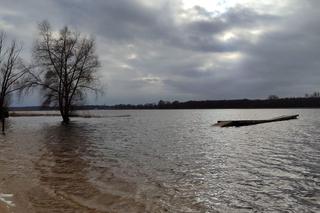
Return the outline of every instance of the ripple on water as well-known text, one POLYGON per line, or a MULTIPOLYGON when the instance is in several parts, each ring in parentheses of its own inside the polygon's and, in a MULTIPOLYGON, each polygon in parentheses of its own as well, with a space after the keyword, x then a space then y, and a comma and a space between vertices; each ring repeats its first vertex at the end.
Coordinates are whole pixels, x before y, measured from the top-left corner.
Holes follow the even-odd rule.
POLYGON ((0 136, 0 175, 1 181, 0 190, 13 193, 12 201, 16 204, 15 208, 19 213, 26 209, 30 212, 91 212, 233 212, 318 212, 320 208, 320 159, 320 124, 317 120, 320 110, 188 110, 166 111, 99 111, 100 118, 73 118, 74 122, 67 126, 61 124, 58 118, 10 118, 7 136, 0 136), (236 118, 266 118, 284 114, 297 114, 302 115, 299 120, 239 128, 215 128, 210 125, 217 120, 236 118), (122 117, 122 113, 130 116, 122 117))

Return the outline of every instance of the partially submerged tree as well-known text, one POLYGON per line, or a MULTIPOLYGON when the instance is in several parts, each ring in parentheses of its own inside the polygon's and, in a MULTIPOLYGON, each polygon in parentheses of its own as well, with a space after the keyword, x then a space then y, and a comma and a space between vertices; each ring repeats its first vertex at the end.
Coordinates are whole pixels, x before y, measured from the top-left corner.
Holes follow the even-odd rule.
POLYGON ((87 90, 97 91, 96 84, 96 74, 99 67, 99 61, 95 51, 95 40, 81 35, 79 33, 72 31, 67 27, 65 27, 58 32, 54 32, 46 20, 39 25, 39 37, 34 46, 33 55, 37 67, 32 73, 34 80, 33 85, 40 85, 44 96, 44 100, 43 105, 52 106, 57 106, 59 109, 64 122, 68 124, 72 106, 83 100, 87 90))
POLYGON ((29 71, 24 65, 19 55, 22 49, 22 47, 13 39, 10 44, 6 45, 6 37, 4 32, 0 32, 0 118, 2 121, 3 132, 4 130, 4 119, 8 116, 8 112, 7 107, 9 103, 11 95, 15 92, 20 91, 29 86, 29 82, 27 79, 29 71))

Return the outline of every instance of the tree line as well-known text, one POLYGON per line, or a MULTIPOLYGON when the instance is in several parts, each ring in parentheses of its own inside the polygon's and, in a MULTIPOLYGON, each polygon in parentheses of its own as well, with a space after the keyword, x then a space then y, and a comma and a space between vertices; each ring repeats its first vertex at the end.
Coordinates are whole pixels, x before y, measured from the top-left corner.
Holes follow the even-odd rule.
MULTIPOLYGON (((243 109, 266 108, 320 108, 320 97, 306 97, 276 98, 272 98, 268 97, 267 99, 246 99, 224 100, 211 100, 187 101, 183 102, 175 101, 167 101, 161 100, 157 103, 137 104, 138 105, 129 104, 107 105, 91 105, 73 106, 73 109, 78 110, 110 110, 114 109, 118 110, 135 109, 139 110, 142 109, 203 109, 243 109)), ((56 108, 27 107, 29 108, 15 108, 15 110, 53 110, 56 108)))
MULTIPOLYGON (((72 110, 115 110, 138 109, 136 110, 145 109, 210 109, 243 109, 266 108, 320 108, 320 97, 311 97, 306 97, 272 98, 268 97, 267 99, 248 99, 226 100, 214 100, 192 101, 178 102, 180 101, 167 101, 161 100, 157 103, 137 104, 138 105, 129 104, 107 105, 75 105, 71 106, 72 110)), ((15 107, 10 109, 17 111, 21 110, 25 111, 34 110, 58 110, 58 107, 38 106, 33 107, 15 107)))
POLYGON ((72 30, 66 26, 57 32, 53 30, 48 21, 42 21, 38 27, 38 35, 35 41, 32 51, 32 62, 26 63, 21 57, 22 46, 15 40, 8 40, 4 32, 0 32, 0 117, 4 123, 4 118, 8 116, 7 109, 13 94, 21 95, 27 93, 32 92, 34 88, 40 88, 43 102, 42 105, 48 107, 54 107, 59 110, 64 123, 70 122, 70 114, 73 105, 79 104, 83 101, 88 90, 98 92, 96 75, 100 64, 96 51, 96 45, 94 39, 72 30))

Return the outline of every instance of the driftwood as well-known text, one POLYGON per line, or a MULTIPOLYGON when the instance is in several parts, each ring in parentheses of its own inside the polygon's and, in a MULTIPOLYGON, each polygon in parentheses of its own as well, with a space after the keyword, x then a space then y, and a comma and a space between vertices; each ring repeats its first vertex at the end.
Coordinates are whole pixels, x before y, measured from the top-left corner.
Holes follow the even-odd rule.
POLYGON ((237 127, 253 125, 265 123, 276 122, 280 121, 284 121, 288 120, 297 119, 299 115, 297 114, 298 115, 282 116, 270 119, 262 120, 233 120, 219 121, 213 126, 226 127, 237 127))

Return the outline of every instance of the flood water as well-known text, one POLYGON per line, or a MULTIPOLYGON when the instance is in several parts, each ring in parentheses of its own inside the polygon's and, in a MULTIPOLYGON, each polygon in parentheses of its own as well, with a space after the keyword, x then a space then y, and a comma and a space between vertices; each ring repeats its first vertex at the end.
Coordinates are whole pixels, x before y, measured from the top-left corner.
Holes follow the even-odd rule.
POLYGON ((102 117, 96 118, 73 118, 71 125, 61 125, 61 117, 13 117, 9 119, 6 135, 0 135, 0 204, 10 212, 26 213, 31 212, 169 212, 320 212, 320 109, 279 109, 275 110, 265 109, 262 110, 197 110, 95 111, 89 112, 102 117), (238 128, 222 128, 210 126, 218 120, 231 119, 261 119, 290 114, 300 114, 300 119, 238 128))

